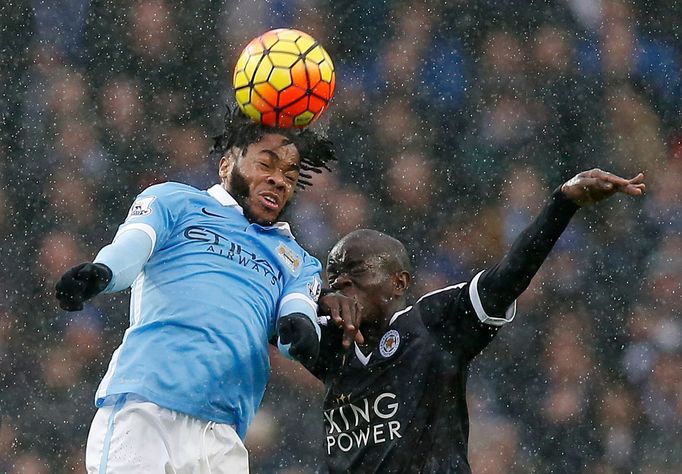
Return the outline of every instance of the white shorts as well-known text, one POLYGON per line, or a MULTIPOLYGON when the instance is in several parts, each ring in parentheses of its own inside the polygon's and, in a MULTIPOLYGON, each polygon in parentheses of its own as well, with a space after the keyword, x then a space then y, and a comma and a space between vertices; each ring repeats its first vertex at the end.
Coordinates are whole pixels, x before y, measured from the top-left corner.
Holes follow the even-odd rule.
POLYGON ((91 425, 86 447, 86 466, 88 474, 127 474, 131 473, 160 474, 196 474, 248 473, 248 453, 241 440, 232 426, 202 420, 162 407, 150 402, 121 396, 116 403, 98 409, 91 425))

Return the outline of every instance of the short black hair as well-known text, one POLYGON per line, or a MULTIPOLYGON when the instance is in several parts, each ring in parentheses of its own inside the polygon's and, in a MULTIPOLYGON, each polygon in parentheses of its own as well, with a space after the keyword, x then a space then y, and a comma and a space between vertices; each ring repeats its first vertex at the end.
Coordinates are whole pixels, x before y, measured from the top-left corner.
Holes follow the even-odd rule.
POLYGON ((390 273, 405 271, 412 274, 412 267, 409 255, 405 246, 401 241, 385 233, 371 229, 359 229, 349 233, 340 239, 334 247, 340 243, 355 240, 361 241, 365 247, 372 249, 375 255, 381 257, 385 264, 386 271, 390 273))
POLYGON ((308 129, 286 128, 277 128, 264 125, 256 122, 246 115, 237 107, 230 109, 228 104, 224 120, 224 130, 222 134, 213 137, 214 143, 209 152, 211 157, 222 156, 233 147, 244 148, 261 140, 267 134, 276 133, 287 137, 296 147, 299 153, 301 161, 301 170, 297 186, 302 189, 312 184, 312 173, 321 173, 323 168, 330 172, 329 163, 336 160, 331 141, 319 134, 308 129))

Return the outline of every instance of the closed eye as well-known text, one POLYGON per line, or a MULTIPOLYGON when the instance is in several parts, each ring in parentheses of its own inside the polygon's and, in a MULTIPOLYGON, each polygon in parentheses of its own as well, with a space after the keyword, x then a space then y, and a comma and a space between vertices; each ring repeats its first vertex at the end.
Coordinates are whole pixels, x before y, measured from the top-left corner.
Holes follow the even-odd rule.
POLYGON ((365 267, 358 267, 351 270, 350 273, 351 276, 358 276, 364 274, 368 269, 365 267))

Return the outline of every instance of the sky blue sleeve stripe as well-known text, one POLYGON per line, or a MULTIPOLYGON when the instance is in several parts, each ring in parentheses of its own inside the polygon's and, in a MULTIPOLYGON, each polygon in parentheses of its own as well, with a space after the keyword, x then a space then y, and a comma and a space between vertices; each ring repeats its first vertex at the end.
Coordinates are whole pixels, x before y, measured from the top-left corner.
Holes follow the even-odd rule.
POLYGON ((294 358, 290 355, 289 351, 291 344, 282 344, 278 337, 278 348, 280 352, 285 358, 294 360, 292 359, 294 358))
POLYGON ((101 249, 93 262, 107 265, 112 270, 113 278, 103 293, 110 293, 123 290, 131 286, 147 261, 152 251, 154 243, 149 233, 137 227, 128 229, 124 227, 119 232, 113 242, 101 249))
POLYGON ((302 294, 290 294, 285 297, 280 304, 279 317, 294 313, 301 313, 307 316, 312 321, 318 336, 318 340, 321 336, 321 333, 317 318, 317 308, 315 303, 308 297, 302 294))
MULTIPOLYGON (((307 316, 312 321, 315 328, 318 339, 319 341, 321 337, 321 332, 317 318, 317 308, 315 303, 310 298, 303 294, 297 293, 293 293, 284 297, 280 303, 279 318, 294 313, 301 313, 307 316)), ((282 344, 278 339, 278 349, 285 357, 291 359, 291 355, 289 354, 290 344, 282 344)))
POLYGON ((112 435, 113 437, 114 421, 115 417, 126 402, 126 395, 124 394, 118 399, 113 408, 108 421, 107 431, 103 443, 102 455, 100 461, 99 470, 99 474, 106 474, 111 441, 112 435))

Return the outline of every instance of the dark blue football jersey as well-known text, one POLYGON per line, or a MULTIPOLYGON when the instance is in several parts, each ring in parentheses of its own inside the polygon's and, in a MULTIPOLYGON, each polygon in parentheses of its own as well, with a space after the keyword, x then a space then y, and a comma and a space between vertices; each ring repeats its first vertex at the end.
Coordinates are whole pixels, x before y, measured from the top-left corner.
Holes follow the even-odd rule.
POLYGON ((324 445, 328 471, 332 473, 470 473, 467 455, 469 424, 466 400, 467 371, 470 361, 488 345, 500 327, 513 319, 515 303, 502 318, 489 317, 482 308, 476 287, 480 273, 471 282, 452 286, 425 295, 413 305, 395 314, 377 347, 362 349, 356 345, 345 351, 341 350, 339 329, 331 327, 323 328, 323 346, 316 373, 326 384, 324 407, 325 438, 324 445))

